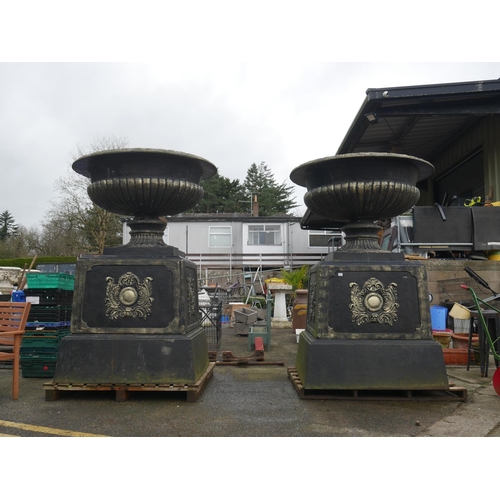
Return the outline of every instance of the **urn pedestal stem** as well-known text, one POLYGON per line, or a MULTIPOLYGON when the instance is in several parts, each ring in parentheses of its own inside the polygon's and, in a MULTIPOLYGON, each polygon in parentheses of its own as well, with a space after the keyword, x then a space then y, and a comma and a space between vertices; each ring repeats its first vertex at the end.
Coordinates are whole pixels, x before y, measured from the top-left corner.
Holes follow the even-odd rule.
POLYGON ((163 240, 164 233, 167 223, 160 218, 144 218, 136 217, 126 223, 130 228, 130 241, 126 246, 132 247, 167 246, 163 240))
POLYGON ((345 244, 337 251, 346 252, 383 252, 378 240, 378 233, 380 230, 380 226, 368 220, 364 220, 360 221, 352 222, 341 228, 345 235, 345 244))

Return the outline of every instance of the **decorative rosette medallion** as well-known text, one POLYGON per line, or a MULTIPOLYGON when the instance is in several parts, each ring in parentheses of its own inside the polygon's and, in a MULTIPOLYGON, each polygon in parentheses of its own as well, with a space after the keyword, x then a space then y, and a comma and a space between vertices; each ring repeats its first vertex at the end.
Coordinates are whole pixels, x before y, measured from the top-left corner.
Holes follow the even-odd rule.
POLYGON ((117 284, 111 276, 106 278, 107 285, 105 302, 106 310, 106 315, 110 320, 114 320, 125 317, 146 319, 151 313, 151 305, 154 300, 151 296, 152 292, 152 284, 153 278, 147 277, 141 282, 139 278, 131 272, 127 272, 119 278, 117 284))
POLYGON ((353 282, 349 285, 351 289, 351 303, 349 306, 352 316, 352 320, 357 326, 367 323, 381 323, 391 325, 398 320, 397 311, 399 305, 397 302, 397 283, 391 283, 385 288, 381 281, 375 278, 371 278, 366 281, 360 290, 358 284, 353 282))

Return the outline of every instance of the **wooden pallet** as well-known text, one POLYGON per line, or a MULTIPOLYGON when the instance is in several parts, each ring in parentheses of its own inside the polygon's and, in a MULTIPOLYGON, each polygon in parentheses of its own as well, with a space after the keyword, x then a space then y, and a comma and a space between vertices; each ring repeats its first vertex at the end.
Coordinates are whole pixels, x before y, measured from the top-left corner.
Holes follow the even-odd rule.
POLYGON ((288 368, 288 377, 292 382, 296 391, 301 399, 307 399, 358 400, 377 400, 382 401, 401 400, 424 401, 467 401, 467 388, 450 386, 448 390, 352 390, 348 389, 340 390, 316 389, 305 389, 295 368, 288 368))
POLYGON ((196 402, 202 393, 212 376, 215 363, 209 363, 207 369, 200 379, 195 383, 191 384, 147 383, 133 383, 129 384, 111 383, 59 384, 61 383, 48 382, 43 384, 45 391, 45 401, 51 401, 57 400, 63 393, 82 391, 115 391, 115 400, 119 402, 126 401, 132 392, 176 392, 185 393, 187 402, 196 402))

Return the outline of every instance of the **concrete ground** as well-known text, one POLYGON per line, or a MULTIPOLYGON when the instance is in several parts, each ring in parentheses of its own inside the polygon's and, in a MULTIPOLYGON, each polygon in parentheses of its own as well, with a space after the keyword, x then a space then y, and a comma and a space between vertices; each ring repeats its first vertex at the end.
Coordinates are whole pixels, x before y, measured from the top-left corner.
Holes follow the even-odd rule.
MULTIPOLYGON (((271 351, 265 353, 265 361, 283 363, 274 365, 215 366, 212 377, 198 400, 193 403, 186 402, 185 393, 135 393, 125 402, 115 402, 114 392, 87 391, 67 393, 55 401, 45 401, 44 383, 51 380, 42 378, 20 378, 20 399, 13 401, 10 394, 11 372, 7 369, 0 369, 0 436, 79 436, 92 435, 126 437, 168 437, 172 436, 213 437, 279 436, 284 437, 355 437, 500 436, 500 398, 493 389, 491 378, 496 368, 491 357, 488 378, 481 378, 478 365, 472 365, 468 372, 465 366, 447 366, 450 384, 468 389, 468 401, 420 401, 403 399, 398 401, 320 400, 301 399, 288 377, 287 368, 294 367, 297 345, 295 334, 289 329, 275 329, 272 333, 271 351)), ((237 336, 234 329, 224 325, 219 353, 230 350, 235 357, 245 357, 251 354, 247 349, 247 337, 237 336)))

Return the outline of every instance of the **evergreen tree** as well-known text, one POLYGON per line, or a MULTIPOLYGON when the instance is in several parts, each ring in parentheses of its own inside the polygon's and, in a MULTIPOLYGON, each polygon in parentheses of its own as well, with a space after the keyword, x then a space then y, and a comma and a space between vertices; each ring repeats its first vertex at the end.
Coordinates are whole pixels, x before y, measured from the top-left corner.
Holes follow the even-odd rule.
POLYGON ((232 180, 217 173, 211 178, 201 181, 204 192, 203 199, 189 212, 200 213, 252 213, 252 206, 251 201, 256 195, 259 206, 259 216, 265 216, 283 214, 288 214, 290 210, 298 206, 292 197, 294 186, 287 186, 285 182, 279 185, 274 176, 265 163, 261 161, 260 165, 252 164, 247 172, 246 179, 242 185, 239 180, 232 180))
POLYGON ((236 213, 245 211, 245 206, 242 202, 245 198, 244 190, 239 181, 240 180, 232 180, 217 173, 209 179, 201 181, 201 185, 204 191, 203 199, 189 212, 200 213, 236 213))
POLYGON ((252 164, 247 173, 243 186, 249 203, 252 197, 257 195, 260 216, 267 216, 281 214, 288 214, 290 210, 298 206, 292 197, 294 186, 287 186, 285 182, 280 184, 275 180, 274 175, 269 169, 265 162, 262 162, 258 165, 252 164))
POLYGON ((4 241, 11 236, 15 236, 18 232, 18 227, 15 223, 14 219, 10 212, 6 210, 0 214, 0 241, 4 241))

